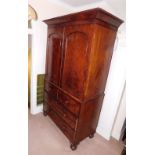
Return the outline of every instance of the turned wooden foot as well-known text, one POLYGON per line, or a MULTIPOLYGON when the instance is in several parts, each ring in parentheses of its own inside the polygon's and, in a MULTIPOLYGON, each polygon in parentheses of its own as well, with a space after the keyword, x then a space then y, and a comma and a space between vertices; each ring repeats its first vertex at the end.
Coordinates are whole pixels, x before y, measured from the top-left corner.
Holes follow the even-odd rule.
POLYGON ((93 133, 89 135, 89 138, 93 138, 95 133, 93 133))
POLYGON ((77 145, 73 144, 71 144, 70 147, 73 151, 77 149, 77 145))
POLYGON ((43 111, 43 115, 46 116, 47 116, 47 111, 43 111))

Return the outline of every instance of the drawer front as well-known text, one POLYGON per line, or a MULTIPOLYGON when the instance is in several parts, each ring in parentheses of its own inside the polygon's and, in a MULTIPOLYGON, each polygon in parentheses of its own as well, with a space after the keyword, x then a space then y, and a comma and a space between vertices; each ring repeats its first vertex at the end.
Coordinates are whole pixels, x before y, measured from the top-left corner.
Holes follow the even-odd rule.
POLYGON ((51 101, 52 99, 57 100, 57 93, 58 91, 56 87, 52 85, 47 82, 45 82, 45 87, 44 88, 45 92, 44 96, 44 100, 47 102, 51 101))
POLYGON ((66 136, 67 137, 68 137, 71 142, 74 140, 75 132, 61 119, 52 109, 49 114, 49 115, 55 123, 66 136))
POLYGON ((78 120, 75 116, 63 107, 62 105, 58 104, 58 102, 51 102, 51 104, 49 105, 51 108, 52 109, 58 114, 56 115, 60 115, 58 116, 65 121, 73 130, 76 130, 76 125, 77 127, 76 123, 77 125, 78 120))
POLYGON ((79 115, 80 107, 80 103, 77 102, 72 99, 63 93, 62 92, 58 92, 58 99, 60 103, 61 104, 72 113, 76 116, 78 117, 79 115))

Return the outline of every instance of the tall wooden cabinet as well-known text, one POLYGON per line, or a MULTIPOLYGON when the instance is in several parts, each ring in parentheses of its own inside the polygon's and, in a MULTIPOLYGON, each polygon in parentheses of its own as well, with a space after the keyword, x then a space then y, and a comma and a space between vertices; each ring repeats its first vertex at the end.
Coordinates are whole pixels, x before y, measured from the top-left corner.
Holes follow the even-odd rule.
POLYGON ((118 27, 122 22, 122 20, 99 8, 92 9, 55 18, 43 21, 48 25, 47 47, 45 80, 44 103, 43 109, 45 117, 48 114, 50 117, 70 141, 72 150, 75 150, 78 143, 85 138, 88 137, 92 138, 96 130, 104 96, 104 91, 108 74, 113 51, 114 44, 118 27))

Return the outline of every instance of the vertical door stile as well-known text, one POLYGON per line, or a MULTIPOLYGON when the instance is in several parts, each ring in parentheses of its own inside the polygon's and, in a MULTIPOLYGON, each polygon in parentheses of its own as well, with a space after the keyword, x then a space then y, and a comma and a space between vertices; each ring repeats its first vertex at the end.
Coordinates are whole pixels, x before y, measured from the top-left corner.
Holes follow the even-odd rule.
POLYGON ((65 27, 63 27, 62 36, 61 49, 61 59, 60 72, 60 78, 59 85, 61 88, 62 79, 63 73, 62 75, 63 71, 64 62, 65 50, 64 48, 65 44, 65 27))

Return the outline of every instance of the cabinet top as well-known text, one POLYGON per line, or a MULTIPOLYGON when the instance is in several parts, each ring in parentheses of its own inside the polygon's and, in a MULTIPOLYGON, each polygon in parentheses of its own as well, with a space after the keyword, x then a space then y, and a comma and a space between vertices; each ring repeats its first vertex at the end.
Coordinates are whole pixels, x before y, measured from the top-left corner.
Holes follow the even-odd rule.
POLYGON ((71 22, 92 23, 96 23, 109 25, 115 28, 118 28, 123 22, 124 21, 106 11, 100 8, 95 8, 93 9, 85 10, 80 12, 68 14, 68 15, 61 16, 45 20, 43 21, 48 25, 52 25, 63 24, 71 22))

